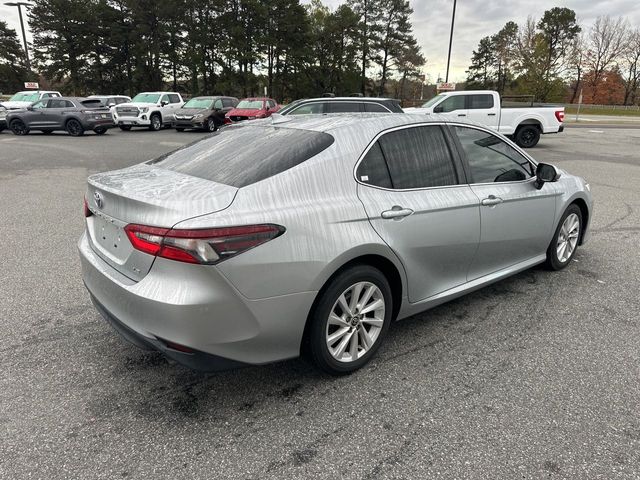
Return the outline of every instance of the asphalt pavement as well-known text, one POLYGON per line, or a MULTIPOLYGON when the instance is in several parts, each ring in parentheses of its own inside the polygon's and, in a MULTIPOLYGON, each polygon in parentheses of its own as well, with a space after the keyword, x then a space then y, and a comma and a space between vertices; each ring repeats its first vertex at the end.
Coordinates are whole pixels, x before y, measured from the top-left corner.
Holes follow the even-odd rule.
POLYGON ((330 378, 300 360, 207 375, 195 373, 171 363, 158 354, 140 351, 119 338, 94 310, 82 283, 76 243, 83 229, 82 202, 86 177, 93 172, 119 168, 152 158, 198 138, 202 133, 131 131, 71 138, 63 134, 18 136, 0 132, 0 323, 3 341, 0 347, 0 479, 177 479, 318 479, 640 478, 640 186, 640 130, 569 128, 561 135, 545 136, 531 154, 590 180, 596 203, 590 243, 579 249, 575 263, 562 272, 533 269, 422 314, 394 324, 378 356, 362 370, 348 377, 330 378))

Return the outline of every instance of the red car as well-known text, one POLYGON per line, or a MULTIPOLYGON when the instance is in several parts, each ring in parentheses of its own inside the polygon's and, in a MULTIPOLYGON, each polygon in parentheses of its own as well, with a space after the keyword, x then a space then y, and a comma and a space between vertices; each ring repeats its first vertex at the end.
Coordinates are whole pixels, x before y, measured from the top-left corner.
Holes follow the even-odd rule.
POLYGON ((254 97, 242 99, 236 107, 227 113, 225 117, 225 123, 230 123, 234 122, 264 118, 269 117, 272 113, 276 112, 280 109, 280 105, 273 99, 264 97, 254 97))

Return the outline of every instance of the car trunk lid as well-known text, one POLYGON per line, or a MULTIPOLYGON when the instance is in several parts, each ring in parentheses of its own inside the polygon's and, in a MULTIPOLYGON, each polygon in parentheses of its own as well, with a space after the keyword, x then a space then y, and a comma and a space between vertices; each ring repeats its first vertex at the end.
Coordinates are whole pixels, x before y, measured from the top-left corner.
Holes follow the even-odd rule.
POLYGON ((147 274, 156 257, 134 249, 126 234, 124 229, 127 224, 134 224, 170 228, 180 221, 225 209, 231 204, 237 192, 237 188, 146 164, 142 164, 121 170, 92 175, 88 180, 87 197, 87 204, 93 215, 87 217, 87 227, 93 250, 114 268, 131 279, 138 281, 147 274))

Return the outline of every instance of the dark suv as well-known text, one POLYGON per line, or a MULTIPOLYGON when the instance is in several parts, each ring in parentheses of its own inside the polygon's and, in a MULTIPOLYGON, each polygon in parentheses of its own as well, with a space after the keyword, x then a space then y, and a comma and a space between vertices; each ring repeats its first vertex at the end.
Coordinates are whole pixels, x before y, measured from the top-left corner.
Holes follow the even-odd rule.
POLYGON ((310 114, 351 113, 357 112, 368 113, 404 113, 398 101, 394 99, 370 97, 324 97, 299 100, 293 102, 277 113, 283 115, 310 114))
POLYGON ((73 136, 83 135, 86 130, 92 130, 98 134, 103 134, 110 128, 114 127, 113 119, 108 107, 103 107, 99 99, 90 99, 79 97, 60 97, 39 100, 24 109, 14 110, 9 112, 6 119, 7 124, 15 135, 26 135, 31 130, 39 130, 46 134, 58 130, 63 130, 73 136))
POLYGON ((180 108, 175 111, 172 125, 178 132, 188 129, 202 129, 213 132, 225 123, 225 115, 238 105, 238 99, 234 97, 212 96, 202 96, 190 99, 180 108))

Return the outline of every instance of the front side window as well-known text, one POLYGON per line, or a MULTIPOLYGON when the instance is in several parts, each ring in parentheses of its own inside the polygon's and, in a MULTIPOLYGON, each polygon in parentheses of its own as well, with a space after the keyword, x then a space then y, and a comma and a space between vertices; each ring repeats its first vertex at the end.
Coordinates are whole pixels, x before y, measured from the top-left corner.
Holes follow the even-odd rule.
POLYGON ((465 97, 461 95, 454 95, 450 96, 439 105, 442 113, 447 113, 452 112, 457 110, 461 110, 465 109, 465 97))
POLYGON ((41 109, 46 108, 47 104, 50 101, 47 99, 43 99, 45 100, 40 100, 32 104, 32 109, 37 110, 41 109))
POLYGON ((270 108, 275 108, 276 106, 276 102, 273 100, 268 100, 269 109, 270 108))
POLYGON ((237 102, 230 98, 224 98, 223 101, 224 108, 234 107, 234 106, 236 103, 237 102))
POLYGON ((481 94, 477 95, 469 95, 469 109, 490 109, 494 107, 494 99, 492 95, 481 94))
POLYGON ((222 109, 223 107, 223 103, 221 99, 216 99, 213 105, 213 108, 216 109, 222 109))
POLYGON ((525 157, 512 147, 496 136, 484 131, 467 127, 454 127, 455 132, 461 144, 468 162, 473 183, 485 183, 519 181, 526 180, 534 176, 533 166, 525 157))
POLYGON ((379 141, 389 169, 392 184, 394 189, 406 189, 436 187, 459 184, 450 150, 440 126, 422 126, 397 130, 383 135, 379 141))
POLYGON ((324 111, 324 103, 320 102, 311 103, 292 109, 289 113, 290 115, 313 114, 322 114, 324 111))

